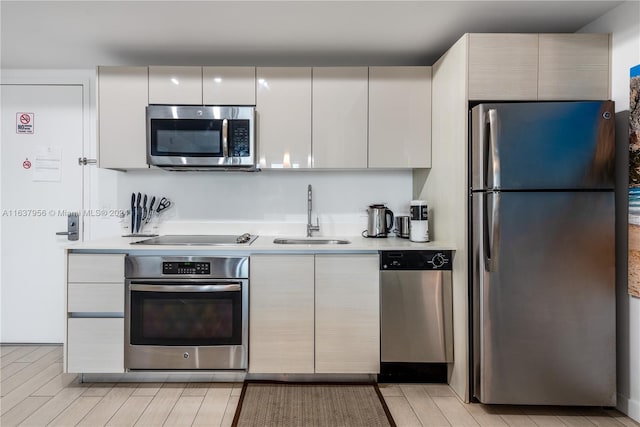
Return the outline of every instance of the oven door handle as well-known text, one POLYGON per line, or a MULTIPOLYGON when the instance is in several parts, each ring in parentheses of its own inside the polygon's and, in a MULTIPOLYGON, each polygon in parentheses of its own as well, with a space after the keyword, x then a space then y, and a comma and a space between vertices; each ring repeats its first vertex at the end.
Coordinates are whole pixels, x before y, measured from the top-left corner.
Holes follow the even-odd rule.
POLYGON ((130 284, 128 288, 132 291, 155 292, 230 292, 241 291, 241 284, 227 284, 205 285, 173 285, 151 284, 130 284))

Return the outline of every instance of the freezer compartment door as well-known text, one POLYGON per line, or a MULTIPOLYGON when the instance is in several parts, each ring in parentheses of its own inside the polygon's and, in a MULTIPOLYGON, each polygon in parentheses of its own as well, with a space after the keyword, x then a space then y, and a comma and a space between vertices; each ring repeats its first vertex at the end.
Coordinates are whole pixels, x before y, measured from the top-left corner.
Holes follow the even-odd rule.
POLYGON ((474 396, 484 403, 513 404, 616 406, 615 353, 614 192, 489 192, 472 194, 472 217, 473 362, 474 396))
POLYGON ((496 189, 526 190, 531 189, 612 189, 614 185, 615 137, 614 103, 610 101, 560 102, 481 104, 471 110, 471 185, 473 190, 496 189))

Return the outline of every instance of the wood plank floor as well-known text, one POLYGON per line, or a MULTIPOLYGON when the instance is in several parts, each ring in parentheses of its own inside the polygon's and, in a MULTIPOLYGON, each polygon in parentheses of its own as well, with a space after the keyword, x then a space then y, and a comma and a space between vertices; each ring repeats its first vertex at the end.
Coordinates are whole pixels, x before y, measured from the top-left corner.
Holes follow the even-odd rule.
MULTIPOLYGON (((62 346, 12 346, 2 345, 0 349, 0 422, 1 427, 19 426, 230 426, 241 392, 242 383, 80 383, 76 375, 62 373, 62 346)), ((498 406, 462 403, 446 384, 380 384, 380 388, 398 427, 443 426, 565 426, 640 427, 637 423, 615 410, 601 408, 498 406)))

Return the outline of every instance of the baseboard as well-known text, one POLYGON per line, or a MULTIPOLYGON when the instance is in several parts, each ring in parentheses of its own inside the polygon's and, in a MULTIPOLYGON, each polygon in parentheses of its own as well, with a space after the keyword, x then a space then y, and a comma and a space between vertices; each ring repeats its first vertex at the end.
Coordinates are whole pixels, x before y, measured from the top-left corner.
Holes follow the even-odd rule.
POLYGON ((381 371, 378 377, 378 382, 383 383, 447 383, 447 363, 409 363, 381 362, 381 371))
POLYGON ((628 397, 618 393, 617 398, 617 404, 616 408, 625 414, 630 418, 637 422, 640 422, 640 400, 630 399, 628 397))

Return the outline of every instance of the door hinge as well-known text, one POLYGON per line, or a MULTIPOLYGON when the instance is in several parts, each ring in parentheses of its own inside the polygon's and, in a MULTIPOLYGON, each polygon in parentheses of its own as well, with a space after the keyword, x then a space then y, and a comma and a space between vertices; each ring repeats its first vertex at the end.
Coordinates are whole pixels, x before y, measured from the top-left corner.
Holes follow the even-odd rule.
POLYGON ((85 157, 79 157, 78 160, 78 164, 81 166, 92 165, 96 165, 97 163, 97 159, 89 159, 85 157))

